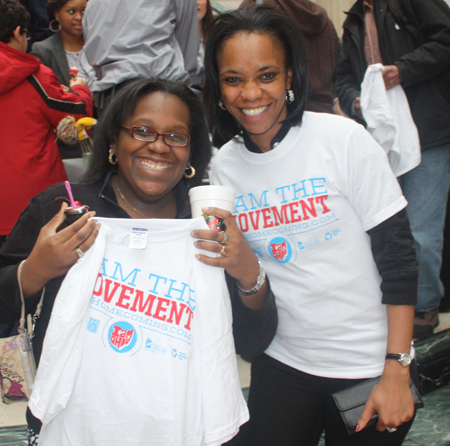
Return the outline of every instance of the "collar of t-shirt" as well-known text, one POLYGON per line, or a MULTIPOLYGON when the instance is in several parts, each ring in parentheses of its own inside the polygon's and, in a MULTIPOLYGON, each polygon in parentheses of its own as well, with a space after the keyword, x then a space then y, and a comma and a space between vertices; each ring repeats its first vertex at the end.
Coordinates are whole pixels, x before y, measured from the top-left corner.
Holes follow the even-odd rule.
MULTIPOLYGON (((282 141, 289 131, 291 127, 291 124, 285 121, 284 121, 281 128, 271 142, 271 148, 274 149, 282 141)), ((250 138, 247 132, 243 129, 243 138, 246 148, 250 151, 254 153, 264 153, 250 138)))
MULTIPOLYGON (((188 191, 186 187, 182 181, 180 181, 175 188, 176 208, 177 208, 176 219, 187 219, 191 218, 191 210, 190 208, 188 191)), ((99 198, 106 199, 114 204, 119 207, 115 193, 111 183, 112 176, 117 174, 117 170, 111 170, 107 175, 100 189, 99 194, 99 198)), ((124 214, 129 217, 129 215, 123 210, 124 214)))

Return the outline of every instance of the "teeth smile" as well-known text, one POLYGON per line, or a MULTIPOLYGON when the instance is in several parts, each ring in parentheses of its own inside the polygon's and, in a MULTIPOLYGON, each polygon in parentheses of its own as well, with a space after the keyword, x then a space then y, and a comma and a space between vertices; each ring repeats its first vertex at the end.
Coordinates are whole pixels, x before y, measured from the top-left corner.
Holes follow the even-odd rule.
POLYGON ((150 170, 159 171, 163 171, 167 170, 170 166, 169 164, 165 163, 164 164, 158 163, 151 163, 147 161, 141 160, 139 160, 139 163, 145 168, 150 170))
POLYGON ((250 109, 242 109, 242 112, 246 115, 254 117, 259 115, 263 112, 268 108, 268 105, 258 108, 250 109))

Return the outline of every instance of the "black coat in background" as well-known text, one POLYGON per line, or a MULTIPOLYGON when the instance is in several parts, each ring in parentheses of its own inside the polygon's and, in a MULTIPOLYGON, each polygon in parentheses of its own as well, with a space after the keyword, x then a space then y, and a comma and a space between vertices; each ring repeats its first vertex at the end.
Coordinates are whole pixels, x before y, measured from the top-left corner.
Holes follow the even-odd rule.
MULTIPOLYGON (((408 99, 412 115, 419 132, 422 151, 450 143, 450 9, 443 0, 374 0, 374 8, 379 40, 380 50, 384 65, 397 65, 402 79, 402 84, 408 99)), ((364 50, 364 34, 365 30, 363 0, 358 0, 350 10, 344 23, 343 48, 337 71, 336 88, 342 110, 350 116, 355 117, 352 113, 352 104, 361 93, 360 88, 367 66, 364 50)))
POLYGON ((20 3, 27 9, 30 14, 30 20, 28 24, 28 30, 32 35, 28 45, 28 52, 29 52, 33 43, 43 40, 50 36, 52 32, 49 28, 49 20, 46 8, 46 0, 20 0, 20 3))

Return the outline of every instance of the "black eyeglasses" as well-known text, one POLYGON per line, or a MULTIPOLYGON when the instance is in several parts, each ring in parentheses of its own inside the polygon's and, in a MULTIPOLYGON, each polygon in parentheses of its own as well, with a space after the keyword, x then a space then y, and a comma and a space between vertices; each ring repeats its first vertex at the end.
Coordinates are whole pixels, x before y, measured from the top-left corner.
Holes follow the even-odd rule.
POLYGON ((162 136, 165 143, 170 146, 177 147, 184 147, 188 145, 190 140, 190 136, 182 133, 171 132, 165 133, 160 133, 146 126, 141 126, 135 125, 130 128, 123 126, 119 126, 122 128, 130 131, 130 136, 135 139, 141 141, 148 142, 152 142, 156 141, 159 136, 162 136))
POLYGON ((23 33, 25 33, 27 37, 27 40, 30 40, 32 36, 31 32, 30 32, 27 30, 23 30, 23 33))

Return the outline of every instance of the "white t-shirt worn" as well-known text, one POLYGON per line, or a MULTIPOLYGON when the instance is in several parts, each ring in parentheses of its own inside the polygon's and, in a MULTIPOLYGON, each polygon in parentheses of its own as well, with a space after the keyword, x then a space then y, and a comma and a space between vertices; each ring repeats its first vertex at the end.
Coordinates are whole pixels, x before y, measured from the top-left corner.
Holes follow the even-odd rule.
POLYGON ((219 445, 232 438, 248 418, 247 408, 240 389, 232 332, 231 305, 223 270, 202 264, 194 256, 199 250, 194 247, 190 231, 208 227, 202 218, 193 220, 136 220, 95 218, 102 225, 96 242, 68 273, 57 296, 46 335, 33 393, 29 404, 33 414, 43 422, 39 442, 40 446, 124 446, 188 446, 219 445))
POLYGON ((292 127, 279 146, 264 154, 248 152, 242 141, 231 141, 221 148, 214 160, 211 172, 212 183, 233 187, 236 191, 235 218, 251 248, 260 259, 270 279, 277 302, 279 321, 276 337, 265 353, 280 361, 309 374, 333 378, 368 378, 380 375, 383 369, 387 338, 386 309, 381 303, 380 278, 371 251, 370 238, 366 232, 403 209, 407 203, 391 170, 386 154, 363 127, 346 118, 325 114, 305 112, 301 126, 292 127))

